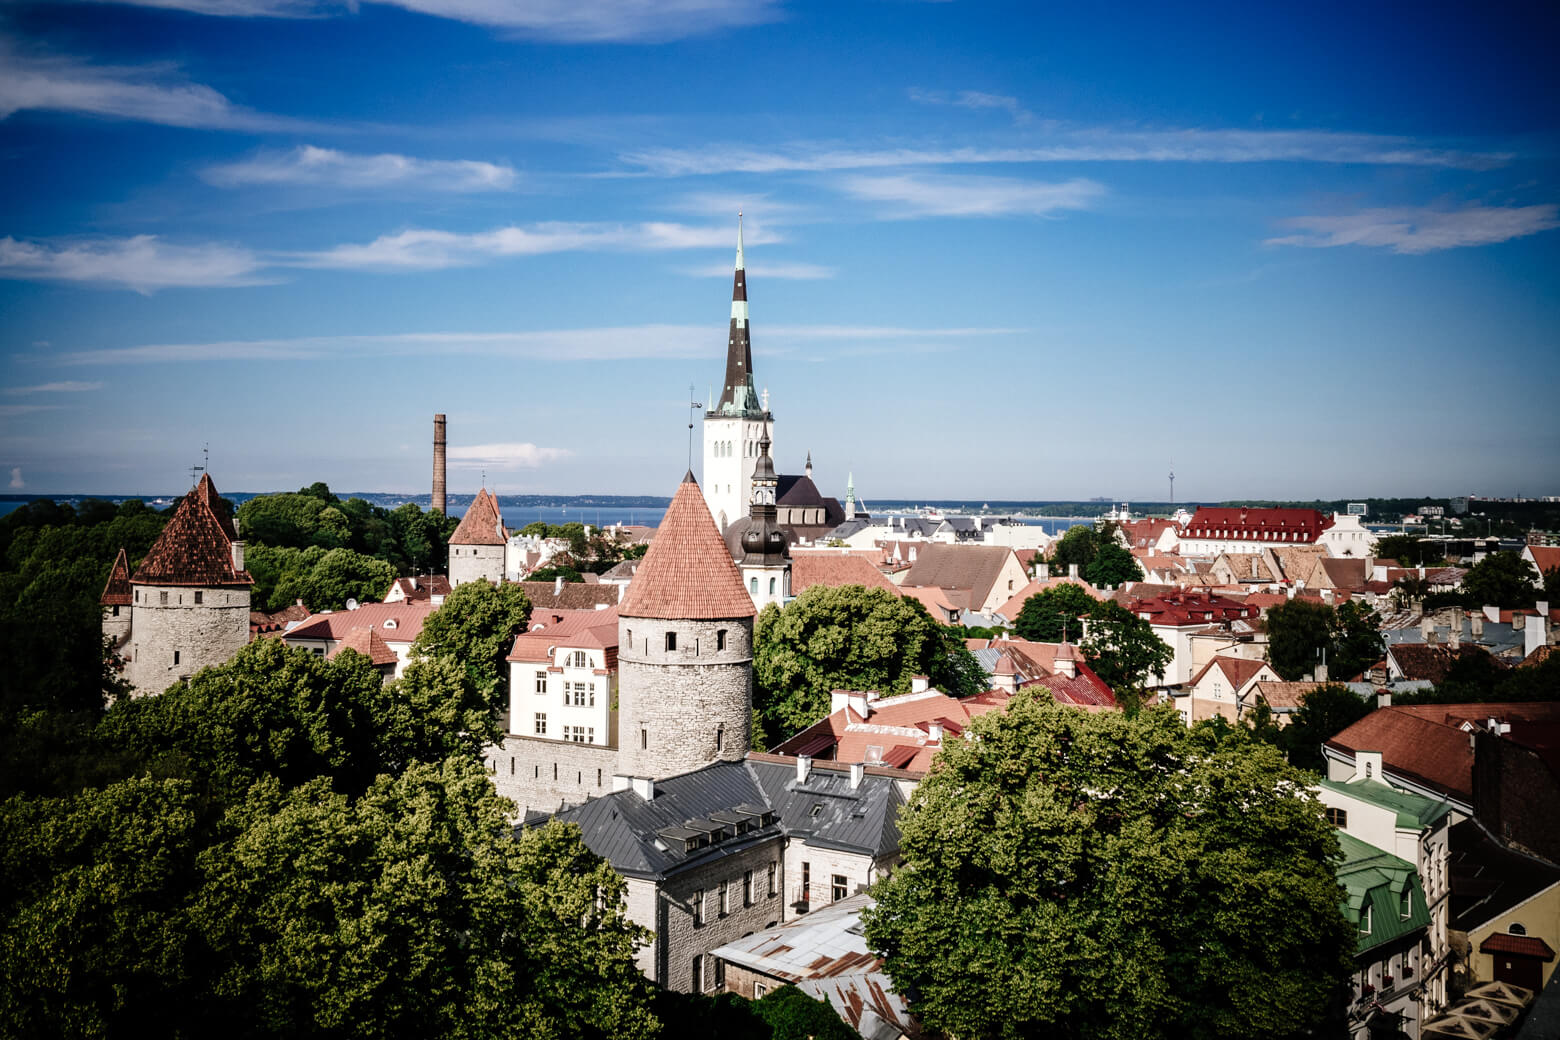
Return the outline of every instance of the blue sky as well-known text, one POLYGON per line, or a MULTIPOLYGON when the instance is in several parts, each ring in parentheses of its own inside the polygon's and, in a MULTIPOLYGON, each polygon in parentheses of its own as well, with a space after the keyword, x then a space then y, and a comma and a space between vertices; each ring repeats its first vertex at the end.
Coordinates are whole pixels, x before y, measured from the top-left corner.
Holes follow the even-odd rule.
POLYGON ((1560 182, 1560 76, 1551 57, 1560 19, 1552 5, 1114 5, 762 0, 162 0, 33 4, 0 4, 0 481, 28 492, 178 492, 207 443, 219 488, 269 491, 323 479, 339 490, 427 490, 432 412, 449 414, 452 490, 509 492, 670 494, 686 465, 688 385, 700 401, 722 377, 736 211, 745 210, 755 373, 772 398, 778 468, 794 473, 810 450, 824 489, 841 496, 850 471, 863 498, 1165 498, 1173 464, 1177 499, 1554 492, 1560 468, 1560 182))

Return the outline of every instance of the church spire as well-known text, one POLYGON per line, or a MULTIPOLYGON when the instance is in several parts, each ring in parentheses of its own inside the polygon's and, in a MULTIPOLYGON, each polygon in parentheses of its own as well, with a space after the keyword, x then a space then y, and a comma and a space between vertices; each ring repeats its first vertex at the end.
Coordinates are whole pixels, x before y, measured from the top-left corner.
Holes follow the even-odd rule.
POLYGON ((753 378, 742 235, 742 215, 740 211, 726 371, 722 394, 718 403, 710 411, 730 415, 760 416, 763 410, 760 406, 753 378))

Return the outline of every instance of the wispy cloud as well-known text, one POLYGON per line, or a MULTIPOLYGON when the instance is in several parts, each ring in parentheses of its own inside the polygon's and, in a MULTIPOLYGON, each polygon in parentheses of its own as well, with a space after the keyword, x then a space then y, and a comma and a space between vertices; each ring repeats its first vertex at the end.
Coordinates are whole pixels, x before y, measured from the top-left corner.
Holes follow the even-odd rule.
POLYGON ((151 234, 124 238, 30 242, 7 237, 0 238, 0 278, 63 281, 127 288, 143 293, 168 288, 212 287, 255 285, 266 281, 256 274, 262 262, 245 248, 216 244, 187 246, 170 244, 151 234))
POLYGON ((1021 106, 1015 97, 969 90, 954 92, 927 90, 919 88, 910 88, 908 95, 912 101, 924 104, 952 106, 978 110, 1000 110, 1006 112, 1015 124, 1025 124, 1033 121, 1033 115, 1021 106))
POLYGON ((567 449, 540 447, 530 442, 511 442, 451 447, 448 452, 449 462, 458 467, 472 469, 480 467, 489 469, 506 470, 525 468, 537 468, 545 463, 556 461, 571 456, 571 452, 567 449))
MULTIPOLYGON (((389 5, 433 16, 485 26, 521 35, 568 42, 656 42, 774 21, 781 16, 780 0, 380 0, 389 5)), ((117 0, 124 3, 182 10, 216 16, 243 17, 319 17, 356 9, 357 4, 330 0, 117 0)))
POLYGON ((232 103, 212 87, 186 81, 174 66, 163 64, 136 66, 95 65, 78 57, 21 52, 11 41, 0 38, 0 120, 25 110, 57 111, 183 127, 263 132, 319 129, 317 124, 253 111, 232 103))
POLYGON ((285 153, 264 153, 241 161, 210 166, 200 174, 208 182, 221 187, 315 185, 356 189, 407 187, 428 191, 472 192, 509 190, 518 180, 512 166, 481 161, 424 159, 395 154, 359 155, 305 144, 285 153))
POLYGON ((1204 162, 1213 163, 1306 162, 1337 164, 1399 165, 1485 169, 1502 165, 1514 157, 1509 153, 1464 151, 1427 145, 1400 137, 1318 131, 1206 130, 1120 131, 1092 128, 1046 134, 1046 143, 1033 145, 943 148, 894 147, 863 149, 802 142, 771 150, 714 146, 690 149, 664 148, 623 152, 619 159, 631 169, 660 177, 734 173, 818 172, 891 167, 1069 162, 1204 162))
POLYGON ((889 205, 878 214, 887 220, 932 216, 986 217, 1010 214, 1046 215, 1062 210, 1086 208, 1105 193, 1103 186, 1082 178, 1053 184, 1013 178, 965 175, 920 175, 905 174, 890 176, 859 176, 847 178, 839 186, 855 198, 889 205))
MULTIPOLYGON (((745 268, 748 276, 760 279, 812 280, 833 278, 838 271, 834 268, 818 264, 777 262, 762 264, 750 264, 745 268)), ((718 263, 683 269, 686 273, 696 277, 719 277, 730 278, 733 273, 732 265, 718 263)))
MULTIPOLYGON (((365 244, 346 244, 320 252, 298 255, 292 260, 297 266, 399 271, 436 269, 468 265, 495 258, 577 251, 654 251, 725 246, 733 244, 733 229, 662 222, 627 224, 549 222, 524 227, 512 226, 480 232, 454 232, 438 230, 414 229, 383 236, 365 244)), ((749 229, 748 242, 769 243, 779 239, 761 229, 749 229)))
MULTIPOLYGON (((708 358, 711 329, 706 325, 648 325, 555 330, 485 333, 456 332, 334 336, 160 344, 66 352, 52 359, 66 365, 222 362, 285 362, 395 356, 482 355, 551 362, 589 362, 605 360, 708 358)), ((928 327, 825 325, 791 326, 765 326, 765 349, 772 352, 819 343, 953 341, 1011 335, 1025 330, 1000 327, 928 327)))
POLYGON ((59 393, 96 391, 102 388, 104 384, 99 381, 86 382, 82 381, 57 381, 30 386, 5 388, 4 393, 8 395, 28 395, 38 393, 59 393))
POLYGON ((0 405, 0 418, 12 418, 44 411, 57 410, 60 406, 54 405, 17 404, 19 405, 0 405))
POLYGON ((1453 248, 1494 244, 1560 227, 1560 206, 1548 204, 1513 207, 1488 207, 1476 204, 1457 209, 1425 207, 1376 208, 1345 215, 1296 217, 1279 222, 1298 233, 1268 239, 1265 244, 1321 248, 1344 246, 1382 247, 1400 254, 1421 254, 1453 248))

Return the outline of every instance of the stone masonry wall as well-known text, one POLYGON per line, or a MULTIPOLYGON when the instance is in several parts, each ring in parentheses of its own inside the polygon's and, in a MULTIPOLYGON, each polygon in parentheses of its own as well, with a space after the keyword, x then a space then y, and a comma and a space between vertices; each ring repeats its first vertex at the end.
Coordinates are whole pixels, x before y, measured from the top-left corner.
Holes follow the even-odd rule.
POLYGON ((629 913, 632 920, 656 932, 656 941, 640 960, 648 976, 666 988, 688 993, 692 989, 694 956, 702 957, 702 986, 705 991, 715 990, 714 960, 709 953, 727 943, 772 926, 784 920, 783 894, 786 890, 782 850, 784 839, 777 835, 754 846, 717 859, 664 881, 653 909, 641 890, 636 900, 633 881, 630 885, 629 913), (752 898, 748 904, 743 901, 743 880, 746 871, 752 871, 752 898), (694 902, 702 891, 704 903, 703 925, 695 925, 694 902), (768 865, 775 864, 777 874, 775 895, 769 896, 767 888, 768 865), (720 883, 727 883, 727 912, 722 916, 719 910, 720 883), (650 911, 651 919, 638 916, 650 911))
POLYGON ((528 810, 549 813, 557 811, 564 802, 574 804, 612 792, 612 778, 617 768, 617 749, 609 747, 511 734, 483 749, 483 759, 498 793, 516 804, 518 819, 528 810))
POLYGON ((449 580, 452 588, 473 580, 484 579, 496 584, 505 578, 505 546, 501 545, 451 545, 449 549, 449 580))
POLYGON ((816 848, 808 845, 801 839, 792 837, 785 851, 785 875, 789 884, 784 893, 788 921, 799 916, 791 905, 800 901, 803 875, 802 864, 807 864, 810 883, 809 910, 817 910, 833 902, 831 888, 833 876, 840 875, 847 878, 847 896, 855 894, 860 886, 869 886, 880 876, 870 856, 833 849, 816 848))
POLYGON ((160 693, 175 682, 209 666, 223 664, 249 640, 250 589, 196 589, 191 587, 134 585, 133 619, 125 675, 138 695, 160 693))
POLYGON ((113 641, 115 647, 120 647, 127 641, 131 633, 134 607, 129 604, 102 608, 102 634, 113 641))
POLYGON ((717 760, 740 761, 750 748, 752 689, 752 619, 699 621, 622 618, 619 623, 619 772, 629 775, 659 777, 681 774, 717 760), (676 650, 666 650, 667 633, 676 635, 676 650), (720 631, 725 633, 725 647, 717 651, 720 631))

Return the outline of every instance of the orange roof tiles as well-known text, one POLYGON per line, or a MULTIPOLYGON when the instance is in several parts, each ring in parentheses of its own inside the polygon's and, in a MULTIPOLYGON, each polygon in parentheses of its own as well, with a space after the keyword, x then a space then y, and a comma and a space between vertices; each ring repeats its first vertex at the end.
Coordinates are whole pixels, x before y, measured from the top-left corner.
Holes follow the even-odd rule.
POLYGON ((753 617, 756 612, 728 548, 717 528, 697 483, 690 470, 678 488, 640 566, 623 597, 619 611, 622 616, 661 619, 717 619, 753 617))
POLYGON ((794 553, 792 558, 791 581, 792 593, 798 595, 811 585, 839 586, 858 585, 870 588, 882 588, 899 595, 900 589, 890 581, 866 558, 860 554, 829 552, 794 553))
MULTIPOLYGON (((589 648, 615 651, 618 645, 618 611, 614 608, 598 610, 573 610, 533 611, 528 630, 517 635, 507 661, 542 663, 551 661, 550 648, 589 648)), ((609 665, 615 662, 614 653, 609 655, 609 665)))
POLYGON ((1203 667, 1191 681, 1194 686, 1211 670, 1216 667, 1222 672, 1235 691, 1239 691, 1258 673, 1266 666, 1266 661, 1251 660, 1226 656, 1215 656, 1208 664, 1203 667))
POLYGON ((398 656, 386 643, 376 630, 370 627, 353 628, 340 643, 329 652, 327 658, 333 658, 344 650, 352 650, 367 656, 375 666, 392 665, 398 663, 398 656))
POLYGON ((1047 688, 1057 703, 1097 711, 1116 708, 1117 703, 1112 690, 1095 672, 1082 662, 1077 662, 1077 675, 1070 677, 1060 674, 1045 677, 1030 685, 1047 688))
POLYGON ((195 487, 182 498, 169 522, 129 580, 131 584, 217 587, 253 585, 254 580, 248 571, 234 569, 231 544, 237 540, 237 534, 227 510, 208 474, 203 474, 195 487))
POLYGON ((1352 753, 1360 751, 1380 751, 1384 768, 1438 791, 1471 803, 1472 792, 1473 751, 1469 737, 1455 726, 1422 718, 1397 706, 1377 710, 1325 742, 1327 746, 1352 753))
POLYGON ((1552 546, 1528 545, 1526 549, 1539 570, 1546 573, 1551 569, 1560 568, 1560 547, 1552 546))
POLYGON ((125 550, 120 548, 104 590, 100 598, 100 606, 126 606, 132 604, 132 591, 130 586, 128 562, 125 550))
POLYGON ((485 488, 481 488, 477 494, 468 510, 447 543, 453 545, 505 545, 508 540, 508 533, 502 522, 500 508, 494 495, 485 488))
POLYGON ((284 641, 303 639, 342 641, 356 628, 375 628, 386 642, 410 642, 416 639, 426 618, 435 609, 427 602, 398 602, 394 603, 363 604, 355 610, 330 612, 312 615, 283 636, 284 641))

